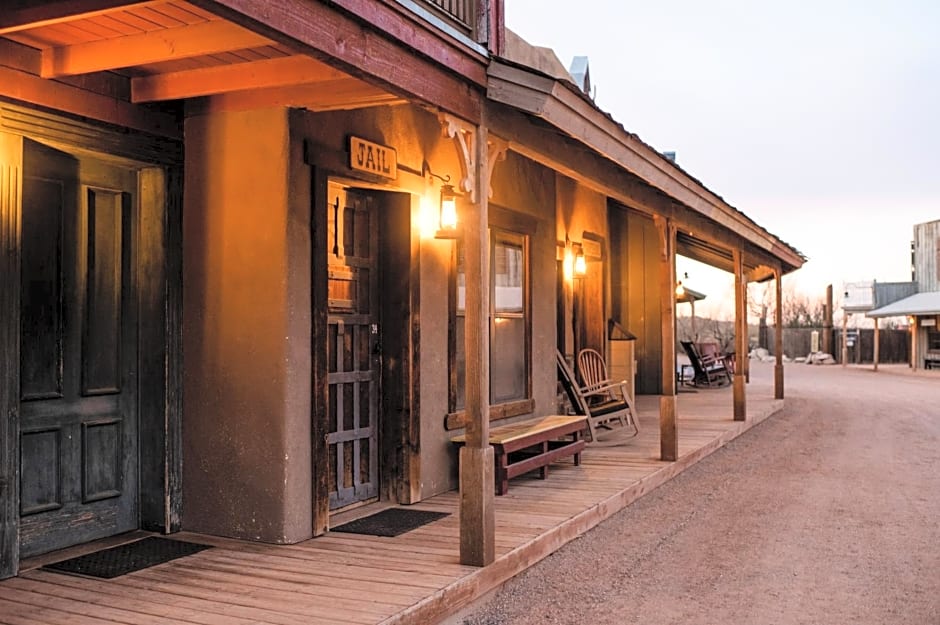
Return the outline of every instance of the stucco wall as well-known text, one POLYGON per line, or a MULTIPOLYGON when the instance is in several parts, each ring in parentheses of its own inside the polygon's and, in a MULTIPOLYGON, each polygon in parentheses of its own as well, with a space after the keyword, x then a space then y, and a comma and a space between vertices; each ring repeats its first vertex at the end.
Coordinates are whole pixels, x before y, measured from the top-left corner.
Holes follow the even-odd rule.
POLYGON ((184 459, 184 529, 269 542, 296 542, 311 535, 310 436, 310 401, 309 218, 305 201, 288 202, 289 154, 287 110, 270 110, 216 114, 187 118, 184 214, 184 459))
MULTIPOLYGON (((412 237, 418 238, 418 271, 421 283, 414 285, 421 331, 415 348, 421 366, 416 376, 420 410, 420 483, 410 490, 421 499, 456 487, 456 451, 449 439, 460 430, 446 430, 444 424, 448 409, 448 314, 447 292, 454 242, 433 239, 433 229, 422 225, 424 213, 436 211, 440 186, 437 180, 429 185, 427 179, 410 170, 419 170, 425 160, 436 174, 449 175, 455 185, 461 173, 455 142, 443 136, 437 116, 417 107, 397 106, 355 111, 308 114, 304 130, 309 158, 319 166, 346 177, 346 182, 356 185, 355 175, 346 170, 346 143, 350 134, 396 148, 399 167, 398 180, 386 182, 367 180, 378 188, 408 192, 414 197, 412 237)), ((505 160, 494 165, 491 204, 536 218, 539 223, 531 242, 533 308, 532 345, 532 384, 536 414, 552 414, 556 409, 554 353, 555 339, 555 173, 510 152, 505 160)), ((462 199, 457 208, 467 208, 462 199)))
POLYGON ((496 163, 492 181, 493 191, 492 204, 534 217, 538 220, 535 234, 530 237, 532 332, 531 359, 533 397, 535 401, 534 415, 538 416, 557 413, 555 356, 556 342, 556 295, 557 287, 556 232, 554 214, 556 183, 554 172, 509 151, 505 161, 496 163))

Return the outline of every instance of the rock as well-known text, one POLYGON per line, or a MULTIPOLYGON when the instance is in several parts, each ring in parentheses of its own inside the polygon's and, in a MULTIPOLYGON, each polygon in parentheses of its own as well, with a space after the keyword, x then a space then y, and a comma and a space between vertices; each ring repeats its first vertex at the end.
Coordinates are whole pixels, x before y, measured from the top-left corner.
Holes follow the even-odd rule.
POLYGON ((767 358, 771 358, 770 353, 767 349, 763 348, 756 348, 750 352, 750 357, 761 361, 766 363, 767 358))
POLYGON ((836 364, 836 361, 832 355, 827 353, 821 352, 813 352, 808 355, 806 360, 807 364, 836 364))

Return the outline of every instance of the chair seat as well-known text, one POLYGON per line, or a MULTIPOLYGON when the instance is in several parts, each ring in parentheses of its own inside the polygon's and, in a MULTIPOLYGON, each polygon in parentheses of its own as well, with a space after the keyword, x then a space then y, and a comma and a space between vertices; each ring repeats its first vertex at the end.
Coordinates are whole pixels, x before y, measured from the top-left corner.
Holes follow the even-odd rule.
POLYGON ((616 400, 610 400, 602 403, 594 404, 590 404, 590 413, 592 417, 602 416, 618 412, 629 408, 629 404, 627 402, 616 400))

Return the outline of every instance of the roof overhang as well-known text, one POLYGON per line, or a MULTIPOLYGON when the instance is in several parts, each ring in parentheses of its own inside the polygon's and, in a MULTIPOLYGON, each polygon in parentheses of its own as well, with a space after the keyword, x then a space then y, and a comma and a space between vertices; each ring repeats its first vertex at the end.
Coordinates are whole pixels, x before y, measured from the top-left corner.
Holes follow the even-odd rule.
POLYGON ((507 60, 493 59, 488 70, 488 98, 546 122, 555 128, 660 192, 665 194, 698 216, 712 222, 744 243, 766 253, 771 259, 771 264, 779 264, 783 273, 795 270, 805 262, 805 257, 795 249, 767 231, 705 187, 701 183, 597 108, 591 100, 570 83, 507 60))
POLYGON ((274 3, 249 0, 18 0, 0 12, 0 79, 4 95, 21 101, 152 132, 179 136, 180 129, 162 130, 137 119, 135 110, 158 111, 150 116, 176 117, 177 103, 182 101, 194 113, 210 110, 242 110, 274 106, 304 108, 311 111, 364 108, 417 101, 478 121, 481 107, 479 93, 486 80, 487 49, 435 26, 414 11, 395 4, 338 0, 330 3, 290 0, 274 3), (371 27, 358 17, 383 26, 386 30, 371 27))
POLYGON ((867 312, 866 316, 870 318, 881 318, 903 316, 927 316, 940 315, 940 291, 917 293, 887 305, 867 312))

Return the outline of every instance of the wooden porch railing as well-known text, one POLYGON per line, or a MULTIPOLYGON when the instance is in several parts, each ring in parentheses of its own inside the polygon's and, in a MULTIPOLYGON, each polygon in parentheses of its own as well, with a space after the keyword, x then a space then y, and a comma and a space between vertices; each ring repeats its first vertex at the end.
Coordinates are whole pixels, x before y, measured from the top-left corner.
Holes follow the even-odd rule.
POLYGON ((442 13, 456 22, 470 33, 474 32, 474 25, 476 13, 476 5, 479 0, 426 0, 427 3, 435 7, 442 13))

